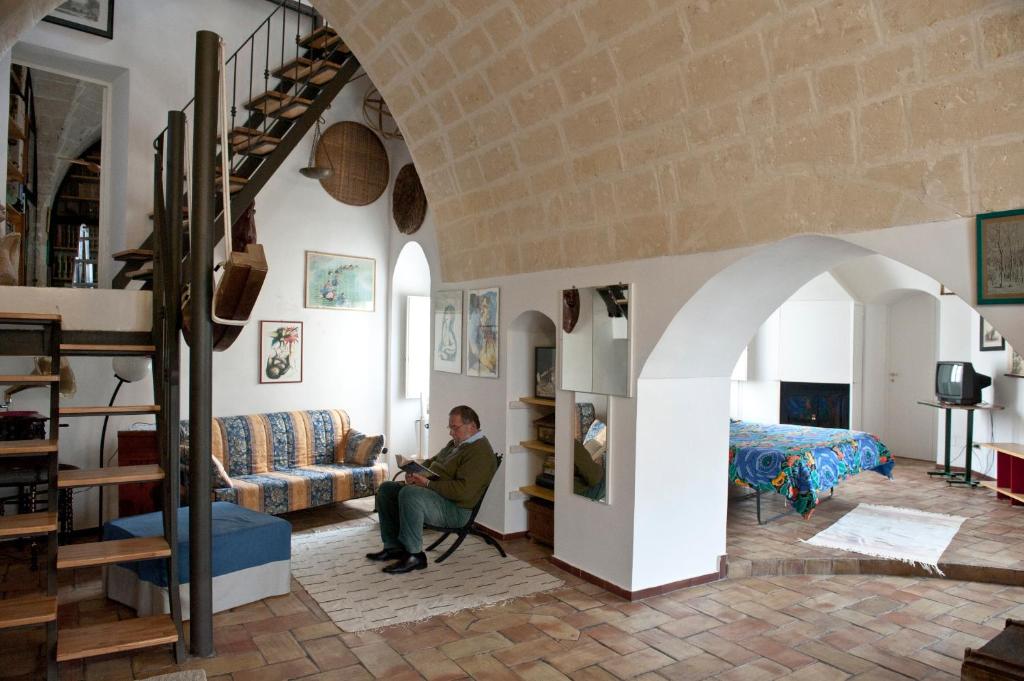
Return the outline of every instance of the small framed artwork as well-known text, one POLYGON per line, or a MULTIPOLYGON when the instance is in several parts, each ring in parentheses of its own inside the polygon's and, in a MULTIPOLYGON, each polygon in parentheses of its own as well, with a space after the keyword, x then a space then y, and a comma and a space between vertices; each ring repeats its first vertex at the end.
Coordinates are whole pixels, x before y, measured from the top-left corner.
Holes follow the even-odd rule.
POLYGON ((305 308, 362 311, 374 312, 375 298, 375 259, 310 251, 306 251, 305 276, 305 308))
POLYGON ((435 371, 462 374, 462 339, 463 297, 462 290, 458 291, 437 291, 434 296, 434 340, 433 367, 435 371))
POLYGON ((295 321, 260 321, 260 383, 302 383, 303 340, 302 333, 303 323, 295 321))
POLYGON ((1018 209, 977 215, 976 220, 978 295, 976 300, 979 305, 1024 303, 1024 268, 1020 264, 1024 259, 1024 209, 1018 209))
POLYGON ((499 342, 498 336, 499 326, 499 288, 488 288, 467 291, 467 337, 466 344, 467 352, 466 375, 475 377, 498 378, 499 342))
POLYGON ((1024 377, 1024 358, 1014 350, 1011 347, 1011 351, 1009 354, 1009 363, 1008 372, 1010 375, 1024 377))
POLYGON ((556 353, 554 347, 536 347, 535 352, 535 382, 534 397, 555 399, 555 369, 556 353))
POLYGON ((982 317, 980 321, 979 351, 1000 351, 1005 350, 1006 346, 1005 338, 982 317))
POLYGON ((67 0, 61 4, 48 15, 42 20, 109 39, 113 39, 113 26, 114 0, 67 0))

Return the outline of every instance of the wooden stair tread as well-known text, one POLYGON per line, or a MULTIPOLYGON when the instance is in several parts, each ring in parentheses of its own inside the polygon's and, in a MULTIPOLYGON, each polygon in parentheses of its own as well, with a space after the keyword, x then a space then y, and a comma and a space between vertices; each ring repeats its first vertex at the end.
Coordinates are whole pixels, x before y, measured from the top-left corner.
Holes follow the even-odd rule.
POLYGON ((323 60, 314 64, 313 71, 307 79, 307 82, 318 86, 323 85, 335 77, 342 65, 327 60, 323 60))
POLYGON ((0 538, 15 537, 47 533, 57 530, 57 512, 41 512, 20 514, 8 516, 0 516, 0 538))
POLYGON ((137 280, 142 279, 149 279, 153 278, 154 268, 153 262, 149 261, 142 264, 136 269, 126 274, 129 279, 137 280))
POLYGON ((0 322, 57 322, 61 321, 61 315, 57 314, 14 312, 0 312, 0 322))
POLYGON ((324 25, 318 28, 301 38, 299 44, 304 47, 312 49, 324 49, 333 45, 340 41, 340 37, 332 27, 324 25))
POLYGON ((122 484, 129 483, 159 481, 165 477, 164 472, 159 464, 145 464, 141 465, 120 466, 92 469, 82 469, 62 471, 58 475, 58 488, 67 488, 122 484))
POLYGON ((60 546, 58 550, 57 569, 67 569, 169 557, 170 549, 164 537, 140 537, 135 538, 60 546))
POLYGON ((91 416, 102 415, 123 415, 152 414, 159 413, 160 409, 159 405, 151 405, 96 406, 72 407, 61 407, 58 414, 63 417, 91 416))
POLYGON ((61 353, 67 355, 119 356, 124 355, 153 354, 156 350, 155 345, 145 344, 81 344, 61 343, 61 353))
POLYGON ((49 596, 34 594, 32 595, 0 600, 0 629, 31 625, 54 621, 57 615, 57 600, 55 596, 49 596))
POLYGON ((128 619, 94 625, 60 630, 58 638, 57 655, 58 662, 63 662, 173 643, 178 640, 177 630, 173 621, 169 615, 157 615, 148 617, 128 619))
POLYGON ((28 375, 0 375, 0 384, 12 385, 25 384, 36 384, 55 383, 59 381, 59 375, 39 375, 32 374, 28 375))
MULTIPOLYGON (((235 175, 231 175, 229 178, 229 191, 232 193, 239 191, 243 188, 248 181, 245 177, 235 175)), ((215 184, 216 182, 215 190, 219 192, 222 190, 222 177, 218 172, 215 177, 215 184)))
POLYGON ((314 63, 311 59, 304 57, 295 57, 273 71, 272 74, 275 78, 290 80, 303 80, 310 72, 314 63))
POLYGON ((13 116, 9 116, 8 138, 18 139, 22 140, 26 139, 24 133, 21 128, 15 120, 13 116))
POLYGON ((258 111, 266 115, 290 119, 298 117, 312 104, 311 100, 275 91, 267 91, 246 103, 245 107, 251 110, 258 111))
POLYGON ((112 254, 113 259, 117 261, 126 262, 152 260, 154 255, 153 250, 149 249, 126 249, 112 254))
POLYGON ((236 153, 259 156, 264 156, 275 150, 280 143, 280 139, 269 135, 259 137, 249 138, 237 143, 233 144, 233 148, 236 153))
POLYGON ((0 457, 9 456, 18 456, 48 454, 57 452, 58 448, 58 442, 54 439, 45 440, 41 439, 30 439, 28 440, 20 440, 0 441, 0 457))

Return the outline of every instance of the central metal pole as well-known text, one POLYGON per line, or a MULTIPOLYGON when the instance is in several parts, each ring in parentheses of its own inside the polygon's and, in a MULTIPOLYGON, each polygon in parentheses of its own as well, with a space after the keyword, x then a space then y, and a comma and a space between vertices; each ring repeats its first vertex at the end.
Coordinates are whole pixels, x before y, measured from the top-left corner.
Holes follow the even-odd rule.
POLYGON ((189 408, 190 432, 190 499, 189 522, 190 596, 190 647, 193 655, 204 657, 213 656, 212 589, 212 511, 210 474, 212 401, 212 284, 213 230, 215 215, 215 177, 219 64, 218 59, 219 35, 208 31, 198 31, 197 36, 193 148, 191 232, 191 322, 189 408))

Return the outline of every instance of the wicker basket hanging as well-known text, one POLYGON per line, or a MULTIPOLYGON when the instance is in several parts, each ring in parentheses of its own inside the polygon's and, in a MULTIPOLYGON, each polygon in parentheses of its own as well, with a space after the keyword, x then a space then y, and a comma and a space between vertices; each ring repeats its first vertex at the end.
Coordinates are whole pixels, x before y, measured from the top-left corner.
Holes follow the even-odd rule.
POLYGON ((333 124, 322 135, 316 148, 316 166, 327 167, 333 165, 334 171, 331 176, 320 180, 321 185, 334 198, 349 205, 360 206, 368 205, 378 199, 387 187, 389 176, 389 166, 387 154, 381 141, 368 127, 356 122, 347 121, 333 124))
POLYGON ((397 174, 393 191, 393 215, 399 231, 404 234, 410 235, 418 231, 424 220, 427 208, 427 200, 414 165, 410 163, 402 167, 397 174))

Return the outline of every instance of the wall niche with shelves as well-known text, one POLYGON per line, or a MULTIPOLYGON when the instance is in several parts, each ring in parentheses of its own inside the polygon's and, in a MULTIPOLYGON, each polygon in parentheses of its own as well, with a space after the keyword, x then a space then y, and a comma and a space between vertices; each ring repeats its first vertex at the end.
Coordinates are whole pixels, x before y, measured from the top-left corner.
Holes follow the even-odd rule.
POLYGON ((100 170, 101 142, 97 141, 83 154, 69 165, 59 185, 50 211, 48 267, 48 286, 65 287, 71 285, 83 226, 87 229, 89 249, 88 258, 95 262, 98 256, 100 234, 99 227, 100 201, 100 170))
POLYGON ((507 532, 514 533, 525 531, 530 538, 549 545, 554 543, 554 506, 556 497, 553 478, 555 458, 554 421, 556 399, 535 396, 536 347, 554 347, 556 336, 555 322, 539 311, 526 311, 515 319, 509 327, 507 346, 509 404, 508 415, 508 466, 504 469, 507 490, 520 492, 506 501, 507 532))

